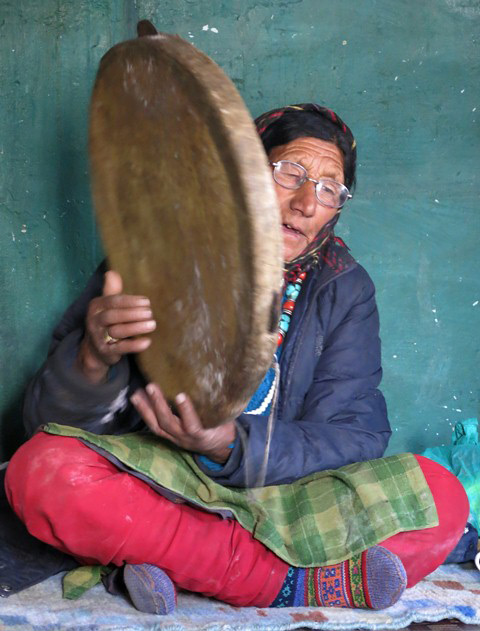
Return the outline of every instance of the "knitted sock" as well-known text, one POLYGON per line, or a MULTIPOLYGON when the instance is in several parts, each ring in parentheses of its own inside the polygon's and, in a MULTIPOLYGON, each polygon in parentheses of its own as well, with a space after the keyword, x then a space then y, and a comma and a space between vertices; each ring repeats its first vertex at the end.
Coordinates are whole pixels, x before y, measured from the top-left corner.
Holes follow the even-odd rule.
POLYGON ((164 571, 156 566, 147 563, 136 565, 125 564, 123 575, 124 582, 132 602, 137 609, 143 612, 164 615, 172 613, 175 609, 176 603, 176 590, 174 584, 164 571))
POLYGON ((334 565, 314 568, 298 568, 290 567, 283 585, 270 607, 326 606, 358 608, 383 609, 395 604, 405 589, 407 580, 406 573, 400 559, 390 551, 380 546, 375 546, 345 561, 334 565))

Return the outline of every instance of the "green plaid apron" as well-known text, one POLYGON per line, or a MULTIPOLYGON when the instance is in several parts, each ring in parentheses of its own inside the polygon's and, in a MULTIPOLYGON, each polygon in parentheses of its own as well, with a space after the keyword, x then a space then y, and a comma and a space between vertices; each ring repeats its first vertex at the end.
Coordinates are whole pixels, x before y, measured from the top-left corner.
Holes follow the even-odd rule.
POLYGON ((151 434, 135 433, 117 436, 93 434, 76 428, 49 423, 43 429, 48 433, 79 438, 86 444, 134 475, 138 475, 176 497, 199 508, 214 512, 229 511, 235 519, 257 539, 290 565, 306 567, 337 563, 362 551, 399 532, 423 529, 436 526, 438 521, 434 500, 415 456, 407 453, 348 465, 336 470, 329 470, 311 475, 290 484, 251 489, 227 488, 215 482, 200 470, 191 454, 175 447, 151 434))

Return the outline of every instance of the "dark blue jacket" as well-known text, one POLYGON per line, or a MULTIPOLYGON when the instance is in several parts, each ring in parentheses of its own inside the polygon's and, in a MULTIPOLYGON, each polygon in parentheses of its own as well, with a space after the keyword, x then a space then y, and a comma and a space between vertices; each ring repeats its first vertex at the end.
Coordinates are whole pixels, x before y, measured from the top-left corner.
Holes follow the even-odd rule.
MULTIPOLYGON (((283 484, 321 470, 340 467, 349 463, 382 457, 391 434, 384 399, 378 388, 382 375, 378 318, 374 286, 366 271, 344 250, 342 254, 343 266, 341 271, 332 264, 313 269, 308 275, 296 304, 281 358, 279 399, 264 484, 283 484)), ((47 360, 29 386, 25 402, 25 423, 30 434, 40 425, 50 421, 79 426, 95 433, 123 433, 144 427, 136 411, 129 401, 129 396, 145 382, 132 357, 124 358, 111 370, 108 383, 96 386, 89 384, 75 368, 74 362, 83 331, 88 302, 101 293, 104 268, 103 264, 93 276, 84 292, 66 312, 55 331, 47 360)), ((229 459, 221 471, 214 471, 199 462, 199 466, 219 483, 229 486, 245 486, 257 482, 264 456, 268 417, 243 414, 237 420, 239 437, 229 459)))
MULTIPOLYGON (((327 266, 310 272, 296 304, 280 363, 281 386, 269 457, 265 484, 284 484, 318 471, 340 467, 350 463, 377 458, 383 455, 391 434, 384 397, 378 389, 382 374, 378 315, 373 284, 366 271, 351 258, 348 267, 340 272, 327 266)), ((262 468, 268 417, 243 414, 236 420, 249 438, 244 447, 239 441, 222 471, 208 473, 217 481, 227 486, 244 486, 247 466, 250 483, 262 468)))
MULTIPOLYGON (((277 412, 265 480, 266 484, 285 483, 316 471, 383 456, 390 434, 384 399, 377 388, 381 377, 380 346, 373 284, 366 272, 344 251, 342 256, 345 267, 340 270, 332 264, 311 271, 299 296, 285 342, 280 366, 281 382, 277 412)), ((145 383, 133 356, 125 358, 110 371, 108 383, 97 386, 90 385, 75 368, 75 358, 84 330, 85 317, 89 301, 101 293, 105 266, 101 265, 84 291, 65 313, 54 332, 47 360, 28 387, 25 402, 25 424, 30 435, 41 424, 52 421, 79 426, 96 433, 120 433, 145 428, 127 397, 145 383)), ((57 572, 74 566, 76 561, 31 537, 9 508, 4 494, 0 488, 0 597, 8 596, 57 572)), ((239 486, 256 481, 263 462, 267 421, 266 417, 243 414, 237 420, 242 441, 238 439, 229 459, 221 471, 216 472, 200 466, 219 482, 226 485, 239 486)), ((4 472, 0 470, 0 487, 4 472)))

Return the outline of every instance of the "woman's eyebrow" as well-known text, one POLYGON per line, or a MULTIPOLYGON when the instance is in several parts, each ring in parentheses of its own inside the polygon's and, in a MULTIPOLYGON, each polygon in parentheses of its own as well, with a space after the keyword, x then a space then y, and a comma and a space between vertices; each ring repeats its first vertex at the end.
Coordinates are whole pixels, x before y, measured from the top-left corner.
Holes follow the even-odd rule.
POLYGON ((309 177, 311 177, 314 179, 320 179, 325 178, 337 180, 339 175, 342 172, 336 169, 332 169, 327 167, 323 172, 322 170, 322 175, 317 177, 313 174, 311 173, 311 169, 304 165, 299 162, 307 171, 309 177))
POLYGON ((324 169, 326 170, 322 171, 322 176, 320 176, 325 178, 325 177, 333 179, 341 172, 336 169, 324 169))
POLYGON ((314 179, 326 178, 331 179, 338 181, 343 175, 343 169, 336 169, 330 165, 325 168, 328 169, 324 171, 321 176, 317 177, 313 174, 313 170, 311 172, 313 159, 309 158, 297 158, 293 156, 288 156, 288 155, 279 159, 285 160, 301 165, 307 172, 308 176, 314 179))

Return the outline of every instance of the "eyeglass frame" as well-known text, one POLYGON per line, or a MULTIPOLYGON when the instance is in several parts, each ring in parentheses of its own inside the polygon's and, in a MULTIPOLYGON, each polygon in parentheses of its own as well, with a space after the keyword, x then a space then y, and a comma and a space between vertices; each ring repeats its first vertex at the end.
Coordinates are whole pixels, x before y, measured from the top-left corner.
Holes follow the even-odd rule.
POLYGON ((349 199, 352 199, 352 195, 347 187, 343 184, 331 178, 321 178, 321 180, 316 180, 308 176, 308 171, 301 164, 288 160, 280 160, 276 162, 269 162, 270 166, 274 167, 273 172, 273 179, 278 185, 289 190, 299 190, 307 180, 315 184, 315 197, 320 204, 328 208, 341 209, 349 199), (344 188, 347 192, 347 197, 341 206, 334 206, 327 204, 320 200, 317 194, 317 185, 323 182, 334 182, 344 188), (294 165, 303 170, 305 174, 302 182, 296 187, 290 187, 280 183, 275 177, 275 167, 279 166, 282 162, 294 165))

